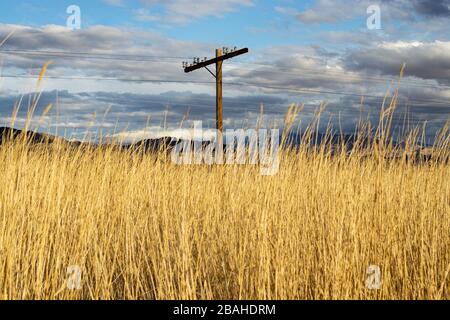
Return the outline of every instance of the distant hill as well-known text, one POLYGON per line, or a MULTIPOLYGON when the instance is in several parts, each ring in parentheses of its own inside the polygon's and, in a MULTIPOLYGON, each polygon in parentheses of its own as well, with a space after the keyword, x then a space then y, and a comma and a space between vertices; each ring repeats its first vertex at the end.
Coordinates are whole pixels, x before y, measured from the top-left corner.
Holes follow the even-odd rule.
MULTIPOLYGON (((78 141, 71 141, 58 137, 52 135, 29 131, 26 132, 18 129, 6 127, 0 127, 0 145, 6 141, 21 138, 25 135, 28 142, 36 144, 43 143, 49 144, 53 143, 57 140, 62 141, 73 147, 85 146, 94 147, 100 146, 94 143, 86 143, 78 141)), ((130 144, 118 145, 116 149, 121 150, 141 151, 155 153, 161 150, 169 152, 179 143, 190 143, 193 151, 193 141, 183 140, 172 137, 162 137, 154 139, 146 139, 130 144)), ((324 134, 318 134, 317 136, 311 137, 310 144, 312 146, 326 141, 331 144, 333 150, 338 150, 336 147, 344 143, 349 151, 353 148, 357 137, 354 135, 346 135, 329 137, 324 134)), ((416 147, 409 147, 408 158, 413 158, 427 161, 433 159, 432 148, 415 146, 416 147)), ((294 149, 302 143, 302 137, 297 134, 288 134, 284 145, 294 149)), ((406 145, 402 142, 393 143, 399 151, 404 149, 406 145)), ((361 143, 364 148, 369 145, 369 141, 366 139, 361 143)), ((201 143, 203 148, 209 145, 210 141, 206 141, 201 143)), ((248 145, 249 142, 247 138, 244 145, 248 145)), ((226 145, 223 146, 225 151, 226 145)))
POLYGON ((25 131, 13 128, 5 127, 0 127, 0 144, 2 144, 8 140, 14 140, 25 135, 28 141, 34 143, 51 143, 55 141, 56 137, 51 135, 39 133, 31 131, 25 131))
MULTIPOLYGON (((81 145, 90 146, 98 146, 98 144, 78 141, 71 141, 48 134, 41 133, 30 131, 26 131, 18 129, 6 127, 0 127, 0 145, 9 140, 14 140, 23 138, 25 134, 28 143, 54 143, 56 140, 63 141, 70 145, 77 147, 81 145)), ((161 149, 167 149, 171 150, 179 141, 178 139, 169 137, 162 137, 164 138, 142 140, 132 144, 125 144, 117 147, 120 149, 128 150, 129 149, 139 149, 143 148, 146 152, 155 152, 161 149)))
POLYGON ((127 145, 126 148, 141 149, 142 149, 148 152, 156 152, 160 150, 170 150, 175 147, 179 140, 175 138, 169 137, 161 137, 163 138, 149 139, 145 139, 132 144, 127 145))

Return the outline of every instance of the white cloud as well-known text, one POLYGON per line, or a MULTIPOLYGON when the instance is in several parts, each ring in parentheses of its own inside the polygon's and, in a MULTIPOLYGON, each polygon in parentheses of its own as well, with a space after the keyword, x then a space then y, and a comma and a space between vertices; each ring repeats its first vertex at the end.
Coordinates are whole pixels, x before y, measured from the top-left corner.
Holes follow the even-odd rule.
MULTIPOLYGON (((112 90, 120 92, 131 90, 135 92, 148 92, 149 88, 160 92, 175 90, 179 87, 178 83, 165 84, 151 83, 128 82, 126 86, 122 82, 104 81, 100 82, 90 81, 73 81, 62 79, 51 80, 51 77, 94 77, 117 78, 138 80, 143 79, 213 81, 208 74, 200 72, 188 75, 183 72, 181 62, 190 58, 176 56, 189 51, 189 55, 208 56, 213 45, 178 40, 166 37, 152 31, 96 25, 74 32, 69 30, 62 26, 49 25, 35 28, 18 25, 0 25, 0 38, 15 29, 15 33, 1 49, 8 50, 32 50, 75 53, 83 53, 106 56, 111 55, 125 55, 124 59, 115 60, 87 57, 83 55, 54 55, 2 53, 3 63, 3 74, 29 74, 31 69, 37 74, 46 61, 54 60, 47 72, 47 78, 45 82, 49 90, 67 87, 77 92, 81 91, 112 90), (134 60, 126 60, 127 56, 139 56, 134 60), (156 57, 148 58, 144 61, 140 61, 140 57, 156 57)), ((16 84, 28 82, 22 79, 5 78, 2 89, 17 89, 23 87, 31 87, 16 84)), ((183 87, 195 91, 203 90, 207 84, 203 86, 187 85, 183 87)))
MULTIPOLYGON (((302 11, 299 11, 294 8, 282 7, 276 7, 275 10, 280 13, 295 17, 301 22, 309 24, 332 23, 337 23, 359 17, 365 19, 367 16, 366 9, 375 3, 371 0, 360 0, 352 1, 350 5, 349 0, 318 0, 313 5, 302 11)), ((411 20, 414 9, 412 4, 410 1, 402 0, 381 0, 378 2, 381 6, 383 19, 391 19, 400 20, 398 19, 411 20)))
POLYGON ((104 2, 109 5, 116 6, 122 6, 124 5, 123 0, 101 0, 104 2))
POLYGON ((141 20, 157 20, 165 23, 184 24, 194 20, 200 19, 206 17, 220 17, 235 10, 239 7, 253 5, 253 0, 199 0, 195 1, 189 0, 142 0, 140 2, 148 8, 137 11, 137 18, 141 20), (152 10, 155 5, 163 6, 165 13, 162 15, 154 15, 152 10))

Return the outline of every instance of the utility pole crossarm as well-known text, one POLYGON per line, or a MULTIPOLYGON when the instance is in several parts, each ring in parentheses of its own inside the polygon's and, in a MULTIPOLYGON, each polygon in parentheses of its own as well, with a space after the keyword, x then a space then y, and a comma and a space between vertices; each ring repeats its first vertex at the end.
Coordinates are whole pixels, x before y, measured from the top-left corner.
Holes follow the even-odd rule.
POLYGON ((188 73, 199 69, 220 62, 240 55, 245 54, 249 52, 249 48, 244 48, 221 56, 206 61, 200 62, 191 66, 184 68, 185 73, 188 73))
POLYGON ((183 68, 186 74, 187 73, 203 68, 207 69, 208 72, 215 77, 216 81, 216 128, 220 134, 218 135, 218 139, 221 141, 223 133, 223 84, 222 80, 223 70, 222 71, 223 61, 225 60, 248 53, 250 49, 244 48, 236 51, 236 47, 230 53, 228 49, 224 47, 222 52, 222 49, 216 49, 216 57, 212 59, 207 60, 207 58, 200 62, 200 58, 194 58, 194 62, 189 66, 187 62, 183 62, 183 68), (215 75, 207 66, 215 64, 216 68, 215 75))

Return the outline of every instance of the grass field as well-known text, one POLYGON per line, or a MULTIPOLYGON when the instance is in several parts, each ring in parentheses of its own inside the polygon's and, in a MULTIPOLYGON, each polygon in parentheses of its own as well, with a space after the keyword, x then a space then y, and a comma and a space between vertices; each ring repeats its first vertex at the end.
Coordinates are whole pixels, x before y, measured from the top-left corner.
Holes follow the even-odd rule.
MULTIPOLYGON (((374 142, 367 151, 356 147, 351 154, 330 152, 325 144, 313 151, 305 144, 297 151, 282 150, 278 175, 261 176, 257 165, 175 165, 160 155, 142 155, 105 148, 73 148, 58 142, 51 145, 30 145, 17 139, 0 146, 0 299, 384 299, 450 299, 450 170, 448 162, 433 160, 425 163, 406 161, 406 152, 399 150, 396 158, 388 160, 389 147, 374 142), (366 285, 368 265, 380 266, 381 282, 379 290, 370 290, 366 285)), ((434 154, 448 159, 448 135, 445 144, 432 150, 434 154)))

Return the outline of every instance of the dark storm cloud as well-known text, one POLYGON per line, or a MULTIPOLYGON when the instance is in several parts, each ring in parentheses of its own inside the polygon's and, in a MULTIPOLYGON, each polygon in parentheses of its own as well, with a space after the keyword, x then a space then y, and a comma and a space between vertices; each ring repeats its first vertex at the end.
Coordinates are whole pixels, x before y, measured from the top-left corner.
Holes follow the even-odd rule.
POLYGON ((423 79, 433 79, 443 84, 450 85, 450 42, 443 42, 437 41, 428 43, 406 43, 402 42, 392 43, 384 43, 373 46, 351 50, 343 57, 343 62, 346 68, 355 71, 368 71, 386 75, 390 75, 394 76, 398 75, 401 65, 405 62, 407 67, 406 72, 407 76, 412 76, 423 79))
POLYGON ((382 14, 383 18, 392 21, 401 20, 410 22, 414 22, 418 16, 431 18, 450 17, 450 0, 383 0, 379 1, 363 0, 350 1, 346 0, 337 0, 333 1, 323 0, 318 0, 312 5, 301 11, 294 8, 284 7, 276 7, 277 11, 290 17, 294 17, 299 21, 303 23, 312 24, 329 23, 333 24, 352 19, 356 17, 364 17, 366 14, 366 9, 371 5, 381 3, 382 14))
POLYGON ((450 0, 414 0, 414 7, 418 13, 426 16, 437 17, 446 17, 450 16, 450 0))
MULTIPOLYGON (((215 97, 205 94, 194 94, 190 92, 168 92, 160 94, 143 94, 100 92, 72 94, 67 91, 52 91, 43 93, 36 108, 34 122, 38 121, 45 108, 52 103, 54 107, 41 123, 42 126, 60 127, 85 129, 92 126, 99 127, 113 128, 117 126, 117 130, 130 129, 143 129, 149 120, 152 125, 162 125, 165 121, 167 126, 177 128, 183 120, 187 121, 200 120, 214 127, 215 111, 215 97)), ((223 103, 224 107, 224 120, 234 122, 248 118, 252 114, 257 115, 262 104, 265 108, 265 115, 281 115, 288 107, 287 99, 274 96, 263 95, 265 96, 244 96, 225 98, 223 103)), ((0 96, 0 113, 1 125, 9 124, 13 111, 13 107, 20 99, 20 95, 0 96)), ((26 96, 18 114, 17 125, 23 124, 27 116, 27 100, 26 96)))
POLYGON ((416 14, 429 17, 446 17, 450 16, 450 0, 407 0, 409 1, 401 0, 382 0, 382 2, 396 8, 404 8, 404 10, 412 9, 416 14))
MULTIPOLYGON (((204 129, 215 128, 215 101, 213 96, 188 92, 167 92, 159 95, 103 92, 71 94, 67 91, 44 92, 38 105, 31 127, 44 132, 56 133, 56 130, 68 138, 82 139, 88 132, 98 132, 99 128, 105 136, 122 133, 125 138, 129 134, 139 138, 157 136, 163 132, 167 134, 181 127, 188 129, 192 127, 192 121, 202 120, 204 129), (41 115, 47 104, 55 104, 51 112, 42 119, 41 115), (57 96, 59 104, 55 106, 57 96)), ((254 128, 259 115, 260 105, 264 106, 265 119, 270 123, 276 122, 281 127, 283 115, 292 100, 273 96, 265 95, 261 96, 243 96, 224 99, 224 119, 226 128, 254 128)), ((362 104, 358 97, 340 96, 328 102, 325 110, 322 115, 321 129, 325 129, 330 123, 336 132, 342 131, 348 133, 353 132, 359 120, 368 120, 377 125, 383 97, 367 97, 362 104)), ((448 116, 448 108, 425 102, 411 106, 404 104, 405 100, 401 99, 395 114, 393 126, 399 128, 407 124, 413 127, 428 122, 427 136, 431 139, 438 129, 442 128, 448 116)), ((0 125, 9 125, 13 109, 12 105, 21 98, 13 95, 0 97, 0 125)), ((318 107, 317 103, 307 103, 299 116, 303 129, 313 119, 318 107)), ((14 126, 21 129, 25 124, 27 105, 24 101, 14 126)), ((426 92, 415 92, 410 99, 426 96, 426 92)))

